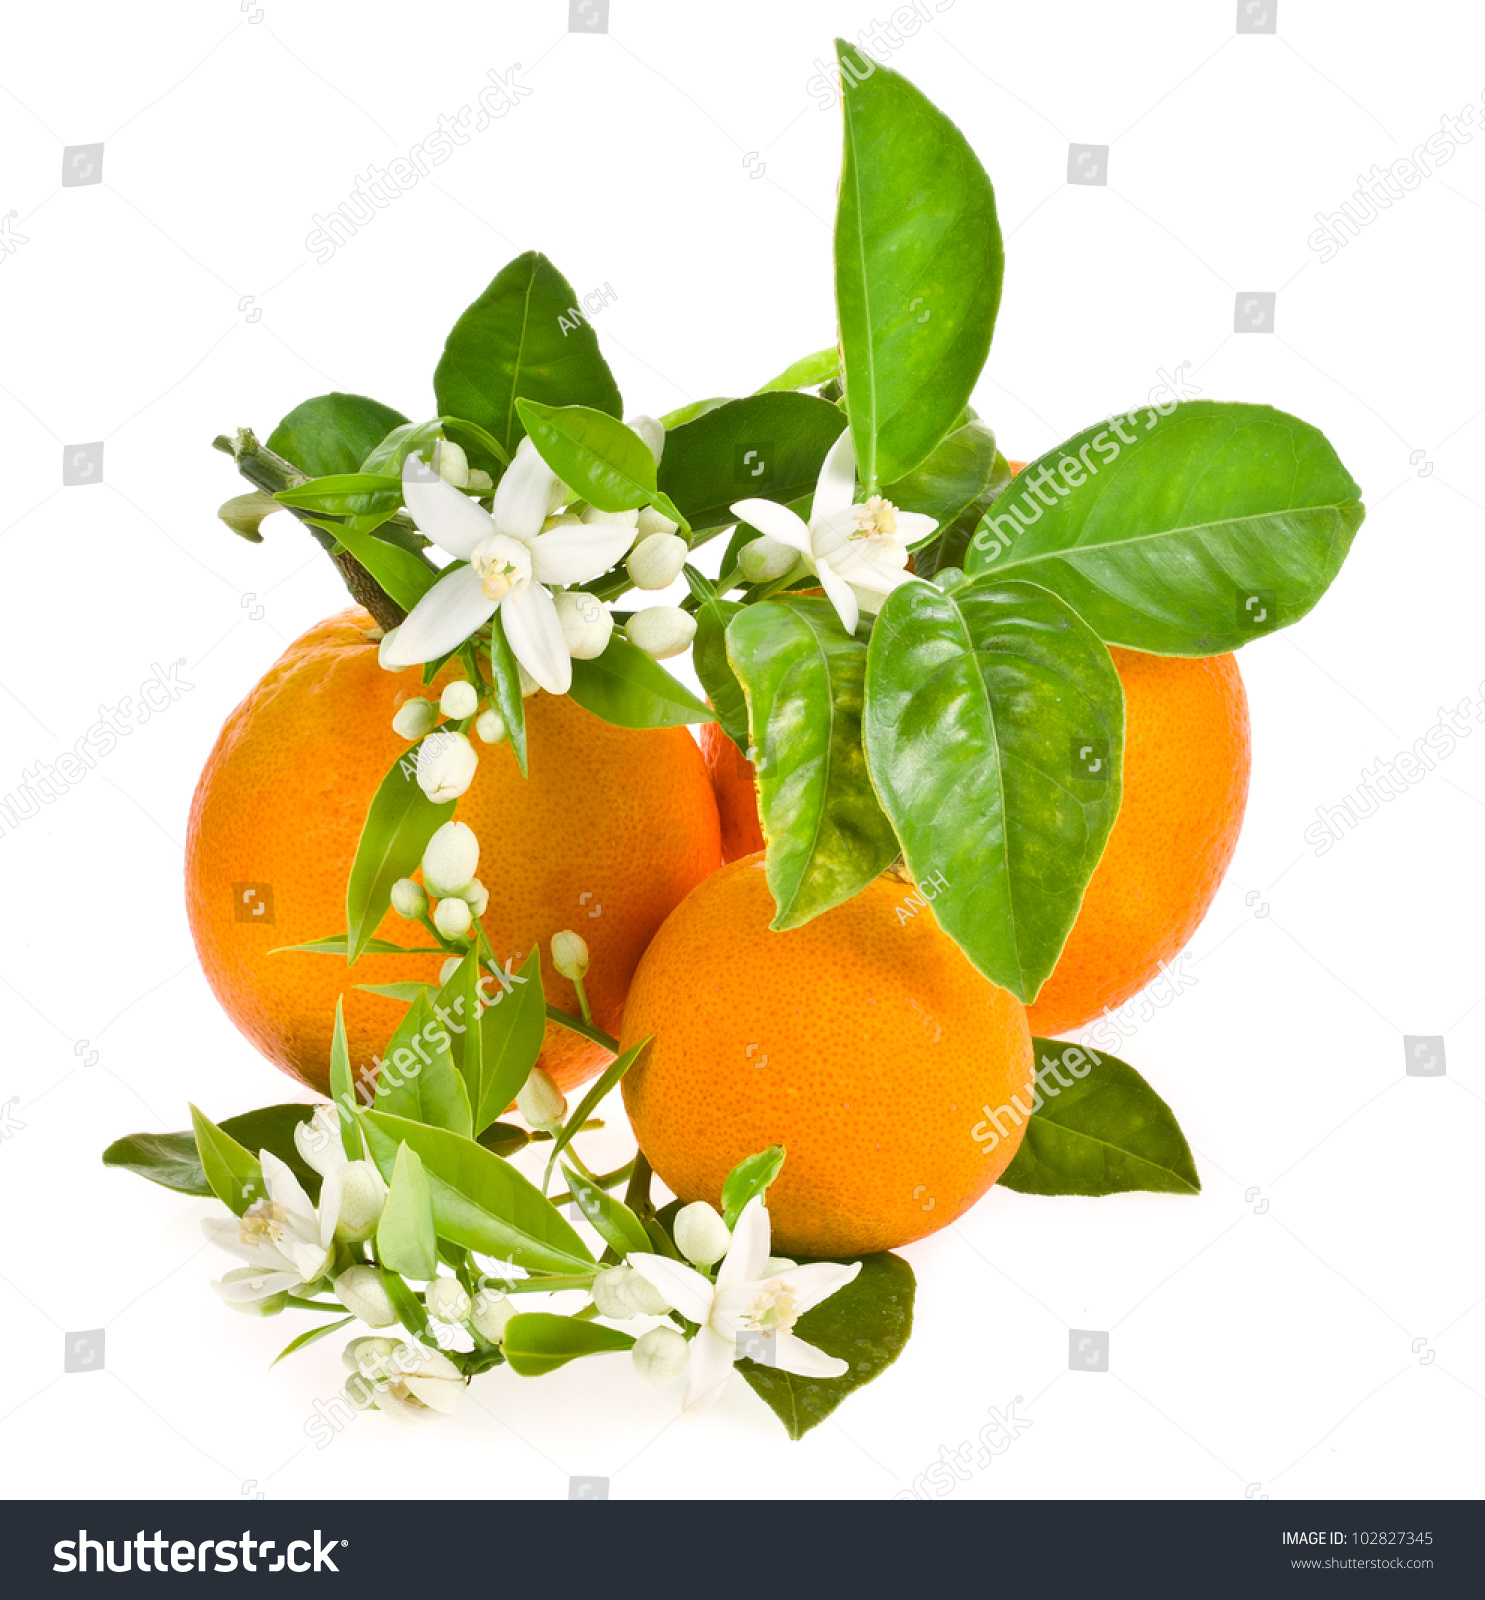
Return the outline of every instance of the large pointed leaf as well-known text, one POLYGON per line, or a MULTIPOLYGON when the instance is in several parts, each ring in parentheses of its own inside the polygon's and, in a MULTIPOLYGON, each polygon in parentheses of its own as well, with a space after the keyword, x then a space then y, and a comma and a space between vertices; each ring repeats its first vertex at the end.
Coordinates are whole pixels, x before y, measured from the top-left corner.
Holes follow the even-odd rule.
POLYGON ((472 1135, 471 1101, 452 1055, 453 1039, 441 1016, 436 1016, 425 990, 416 997, 388 1043, 376 1080, 375 1108, 383 1113, 450 1130, 468 1139, 472 1135))
POLYGON ((368 397, 334 392, 305 401, 284 417, 265 442, 266 447, 310 476, 358 472, 366 456, 391 429, 408 421, 400 412, 368 397))
POLYGON ((337 1108, 337 1118, 344 1155, 351 1160, 361 1159, 363 1153, 359 1128, 352 1118, 365 1108, 365 1100, 358 1094, 350 1063, 347 1037, 343 1015, 343 1000, 338 996, 331 1052, 329 1084, 332 1104, 337 1108))
POLYGON ((525 431, 515 407, 519 396, 553 404, 581 403, 616 417, 622 414, 622 399, 590 324, 580 318, 574 326, 562 327, 577 299, 571 286, 543 254, 528 251, 506 265, 479 298, 459 318, 450 333, 433 378, 439 413, 467 419, 488 430, 511 455, 525 431))
POLYGON ((1027 467, 989 508, 965 558, 965 570, 1036 582, 1063 597, 1105 641, 1158 654, 1201 656, 1227 651, 1293 622, 1310 610, 1338 572, 1365 513, 1357 486, 1324 436, 1311 425, 1268 406, 1197 400, 1122 416, 1083 431, 1027 467))
POLYGON ((339 522, 308 518, 314 525, 331 534, 371 575, 379 586, 405 611, 410 611, 437 581, 441 573, 418 553, 376 535, 375 530, 381 527, 393 513, 350 516, 339 522))
POLYGON ((655 458, 646 442, 624 423, 593 408, 576 405, 550 406, 523 399, 517 401, 517 411, 540 455, 558 477, 591 505, 608 512, 635 510, 650 504, 679 525, 685 521, 666 496, 657 490, 655 458))
POLYGON ((945 594, 928 582, 905 584, 888 597, 875 628, 869 653, 864 731, 867 759, 883 805, 894 823, 914 882, 934 884, 934 916, 984 975, 1029 1003, 1055 964, 1119 809, 1123 732, 1122 689, 1110 656, 1091 630, 1057 598, 1031 584, 978 581, 945 594))
POLYGON ((546 1170, 549 1178, 558 1158, 585 1124, 605 1097, 621 1082, 643 1053, 651 1041, 650 1035, 611 1062, 589 1088, 575 1110, 568 1115, 561 1130, 556 1134, 546 1170))
POLYGON ((480 1133, 505 1112, 527 1080, 540 1052, 546 1024, 546 1011, 541 973, 540 950, 536 945, 518 972, 509 972, 503 980, 483 977, 479 1020, 476 1040, 466 1035, 465 1074, 476 1113, 475 1128, 480 1133), (478 1077, 472 1077, 471 1051, 478 1049, 478 1077))
POLYGON ((837 40, 842 65, 844 154, 835 228, 835 286, 846 395, 859 472, 869 491, 904 476, 920 464, 957 421, 985 364, 1000 299, 1003 253, 992 185, 961 131, 906 79, 837 40))
MULTIPOLYGON (((320 1175, 303 1161, 294 1142, 293 1130, 311 1117, 316 1107, 307 1103, 289 1103, 262 1108, 209 1125, 252 1159, 247 1161, 228 1148, 222 1153, 227 1182, 241 1188, 232 1174, 240 1170, 250 1181, 256 1153, 269 1149, 291 1168, 313 1201, 319 1194, 320 1175)), ((195 1129, 172 1132, 132 1134, 115 1141, 103 1152, 103 1164, 128 1170, 176 1192, 208 1198, 216 1192, 205 1174, 195 1129)))
MULTIPOLYGON (((897 508, 932 516, 939 526, 929 540, 937 540, 996 478, 998 454, 994 432, 977 419, 964 424, 945 437, 925 461, 910 474, 886 486, 883 493, 897 508)), ((915 571, 921 571, 920 563, 914 562, 915 571)))
POLYGON ((636 1341, 634 1336, 592 1321, 540 1312, 519 1314, 509 1319, 502 1337, 502 1348, 513 1371, 522 1376, 542 1376, 576 1358, 631 1349, 636 1341))
POLYGON ((259 1158, 192 1105, 190 1110, 198 1153, 205 1178, 212 1192, 237 1216, 242 1216, 252 1204, 268 1197, 259 1158))
POLYGON ((627 1205, 605 1192, 581 1173, 564 1163, 563 1170, 569 1186, 569 1191, 584 1216, 610 1249, 622 1258, 635 1251, 649 1253, 653 1248, 642 1222, 627 1205))
POLYGON ((840 376, 840 360, 838 346, 832 345, 797 360, 772 379, 759 387, 755 392, 759 394, 780 391, 793 391, 821 386, 840 376))
POLYGON ((593 714, 614 725, 634 729, 662 728, 712 722, 718 719, 694 694, 657 662, 616 632, 612 635, 603 653, 592 660, 572 660, 571 698, 593 714))
POLYGON ((743 609, 741 604, 714 596, 702 601, 696 612, 697 630, 693 644, 692 666, 707 695, 717 719, 726 733, 744 753, 748 747, 747 707, 745 695, 727 657, 726 631, 731 619, 743 609))
POLYGON ((899 844, 874 792, 862 748, 861 723, 867 650, 844 631, 830 603, 821 599, 791 598, 788 603, 765 602, 743 608, 727 626, 727 655, 746 693, 767 858, 767 878, 778 908, 772 927, 779 930, 796 927, 856 894, 896 858, 899 844))
POLYGON ((387 1197, 376 1231, 377 1255, 382 1266, 405 1277, 420 1281, 432 1280, 437 1270, 437 1238, 430 1186, 420 1158, 409 1145, 399 1147, 394 1163, 387 1197))

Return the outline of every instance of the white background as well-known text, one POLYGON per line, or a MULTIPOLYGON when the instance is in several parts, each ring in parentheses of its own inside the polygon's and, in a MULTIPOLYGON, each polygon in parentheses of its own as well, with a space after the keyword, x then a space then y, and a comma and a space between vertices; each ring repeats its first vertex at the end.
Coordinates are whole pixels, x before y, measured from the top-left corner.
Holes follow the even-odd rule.
POLYGON ((678 1392, 643 1388, 618 1356, 541 1379, 481 1378, 458 1420, 413 1431, 368 1414, 318 1450, 304 1427, 342 1378, 335 1341, 268 1372, 296 1318, 262 1324, 222 1309, 206 1285, 229 1264, 201 1242, 198 1204, 100 1167, 98 1151, 123 1131, 182 1127, 189 1096, 221 1116, 294 1093, 218 1012, 193 957, 180 890, 185 816, 196 775, 223 718, 292 637, 345 600, 329 562, 286 516, 250 547, 213 520, 216 504, 243 487, 209 440, 333 387, 372 394, 421 418, 444 331, 507 258, 532 246, 549 253, 580 292, 613 287, 595 325, 633 410, 746 391, 833 336, 829 244, 840 127, 805 87, 833 39, 872 22, 868 4, 614 2, 609 35, 569 35, 566 3, 154 3, 11 8, 0 80, 0 218, 14 210, 0 274, 1 593, 0 798, 170 661, 193 687, 30 822, 0 825, 5 908, 0 1166, 0 1489, 11 1495, 566 1495, 568 1474, 609 1475, 614 1496, 892 1496, 1012 1401, 1033 1426, 956 1496, 1447 1496, 1482 1493, 1485 1351, 1479 1153, 1485 1141, 1480 915, 1485 731, 1317 860, 1303 830, 1480 683, 1480 251, 1485 194, 1483 119, 1456 157, 1323 266, 1306 238, 1371 166, 1406 154, 1480 95, 1485 23, 1475 6, 1281 2, 1277 36, 1235 36, 1233 0, 945 5, 892 59, 961 124, 995 179, 1008 256, 999 334, 975 401, 1011 455, 1029 457, 1108 411, 1138 404, 1178 361, 1208 396, 1272 402, 1322 426, 1364 488, 1371 512, 1339 581, 1302 625, 1242 652, 1254 723, 1253 793, 1233 870, 1194 946, 1199 983, 1141 1027, 1123 1051, 1173 1104, 1199 1156, 1203 1195, 1054 1201, 995 1191, 963 1222, 906 1251, 918 1276, 917 1333, 898 1365, 797 1446, 739 1380, 706 1419, 677 1422, 678 1392), (303 240, 367 167, 406 152, 517 61, 532 93, 318 266, 303 240), (59 487, 64 445, 105 440, 102 485, 59 487), (1107 187, 1066 184, 1070 140, 1111 145, 1107 187), (102 184, 60 188, 64 145, 105 141, 102 184), (1405 1078, 1403 1034, 1445 1036, 1447 1076, 1405 1078), (64 1334, 106 1328, 104 1371, 63 1376, 64 1334), (1110 1332, 1108 1374, 1068 1371, 1069 1328, 1110 1332), (1235 299, 1276 289, 1276 333, 1234 335, 1235 299))

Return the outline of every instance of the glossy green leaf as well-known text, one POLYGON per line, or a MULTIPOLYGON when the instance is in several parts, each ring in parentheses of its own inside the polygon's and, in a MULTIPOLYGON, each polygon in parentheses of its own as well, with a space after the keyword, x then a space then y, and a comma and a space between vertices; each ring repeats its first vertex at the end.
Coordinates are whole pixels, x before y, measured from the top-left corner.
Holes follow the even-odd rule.
POLYGON ((542 1376, 577 1358, 631 1349, 635 1342, 634 1336, 589 1320, 579 1320, 550 1313, 521 1313, 511 1318, 504 1331, 501 1346, 513 1371, 522 1376, 542 1376))
POLYGON ((309 518, 311 524, 332 535, 340 546, 359 562, 392 600, 405 611, 410 611, 438 580, 442 574, 417 552, 378 536, 375 530, 385 525, 392 513, 349 517, 337 522, 309 518))
POLYGON ((846 393, 858 470, 869 492, 914 470, 956 424, 986 361, 999 305, 1004 258, 992 184, 961 131, 905 78, 878 63, 859 83, 865 65, 857 48, 837 40, 838 55, 858 71, 843 71, 844 153, 835 227, 835 289, 846 393))
POLYGON ((366 472, 320 476, 275 494, 275 499, 282 505, 316 512, 341 515, 391 513, 402 505, 402 489, 400 479, 366 472))
POLYGON ((729 660, 746 694, 767 859, 767 877, 777 905, 774 929, 796 927, 856 894, 896 858, 899 843, 872 787, 860 740, 867 648, 845 633, 828 600, 793 598, 746 606, 729 622, 726 639, 729 660))
POLYGON ((734 1228, 744 1208, 750 1200, 766 1193, 767 1188, 776 1178, 783 1165, 786 1153, 783 1146, 775 1145, 747 1158, 735 1166, 724 1182, 721 1196, 724 1221, 729 1229, 734 1228))
POLYGON ((980 421, 971 421, 952 431, 912 473, 886 486, 882 492, 898 509, 930 515, 939 526, 923 543, 936 540, 987 488, 997 476, 998 453, 994 433, 980 421))
POLYGON ((399 1144, 409 1145, 422 1160, 429 1183, 438 1235, 443 1239, 516 1264, 531 1272, 590 1273, 594 1263, 581 1239, 553 1205, 530 1182, 500 1156, 449 1131, 370 1110, 364 1120, 373 1157, 384 1176, 391 1176, 399 1144))
MULTIPOLYGON (((318 953, 345 957, 348 953, 348 940, 346 934, 338 934, 298 944, 274 949, 270 954, 291 953, 318 953)), ((419 947, 409 947, 378 938, 365 940, 360 952, 364 954, 385 954, 400 955, 447 954, 440 946, 419 947)))
POLYGON ((705 704, 653 659, 615 631, 602 654, 593 660, 572 660, 571 699, 610 724, 633 729, 663 728, 717 721, 705 704))
POLYGON ((802 1378, 743 1359, 736 1370, 782 1421, 791 1439, 797 1440, 827 1418, 849 1394, 880 1376, 901 1354, 911 1333, 916 1283, 911 1267, 900 1257, 886 1252, 862 1258, 862 1270, 852 1282, 800 1317, 793 1330, 798 1338, 849 1364, 851 1370, 837 1379, 802 1378))
POLYGON ((659 485, 690 521, 694 534, 736 522, 729 506, 744 498, 764 498, 785 503, 813 494, 825 457, 845 426, 844 414, 829 402, 806 395, 779 392, 730 401, 668 432, 658 474, 659 485))
POLYGON ((618 1085, 644 1052, 651 1040, 648 1036, 615 1059, 590 1086, 575 1110, 569 1113, 562 1128, 555 1137, 546 1170, 548 1180, 558 1159, 574 1137, 582 1128, 605 1097, 618 1085))
MULTIPOLYGON (((348 959, 352 962, 363 952, 389 909, 392 884, 409 876, 419 867, 422 855, 435 830, 452 817, 456 801, 434 804, 416 781, 416 764, 421 742, 398 757, 379 786, 367 814, 347 882, 348 959)), ((441 737, 437 729, 428 738, 441 737)))
POLYGON ((285 1346, 274 1359, 270 1366, 276 1366, 287 1357, 343 1328, 356 1319, 352 1314, 318 1326, 298 1335, 285 1346))
POLYGON ((496 1121, 481 1131, 477 1137, 477 1142, 487 1149, 507 1159, 533 1141, 533 1134, 515 1124, 496 1121))
POLYGON ((652 1246, 643 1224, 631 1209, 621 1201, 609 1195, 582 1174, 564 1162, 563 1169, 572 1197, 584 1216, 610 1249, 622 1258, 635 1251, 650 1253, 652 1246))
POLYGON ((410 1003, 431 989, 437 990, 438 985, 424 982, 409 981, 384 984, 359 984, 355 986, 358 990, 394 999, 403 1003, 410 1003))
POLYGON ((470 1097, 452 1056, 453 1036, 424 991, 413 1002, 387 1044, 376 1079, 375 1106, 379 1112, 452 1131, 466 1138, 473 1136, 470 1097))
POLYGON ((677 428, 729 402, 732 397, 720 396, 689 403, 664 414, 658 419, 667 433, 672 429, 677 428))
POLYGON ((600 510, 611 512, 634 510, 650 504, 679 524, 685 520, 656 485, 656 460, 644 440, 623 422, 594 409, 578 405, 550 406, 522 399, 516 403, 520 417, 541 456, 557 476, 581 497, 600 510))
POLYGON ((381 1277, 399 1321, 418 1338, 427 1343, 435 1342, 428 1336, 429 1323, 424 1306, 399 1273, 383 1266, 381 1277))
POLYGON ((400 478, 407 457, 414 453, 428 456, 431 446, 441 437, 466 438, 475 452, 493 456, 504 464, 509 464, 503 447, 488 431, 464 419, 452 417, 437 417, 421 423, 408 423, 394 429, 375 447, 362 464, 362 472, 380 473, 400 478))
POLYGON ((190 1111, 196 1144, 203 1173, 211 1191, 236 1215, 242 1216, 252 1204, 268 1197, 259 1158, 192 1105, 190 1111))
POLYGON ((951 567, 962 570, 971 541, 989 507, 1011 482, 1014 475, 1007 459, 997 449, 991 475, 981 490, 952 521, 941 527, 928 544, 918 549, 914 556, 914 571, 920 576, 933 579, 951 567))
POLYGON ((1085 430, 1028 466, 988 509, 965 560, 965 570, 1036 582, 1062 596, 1105 641, 1158 654, 1201 656, 1227 651, 1296 621, 1313 607, 1338 572, 1364 515, 1359 489, 1324 436, 1307 423, 1267 406, 1197 400, 1131 414, 1085 430))
POLYGON ((394 1162, 387 1198, 376 1232, 376 1252, 381 1265, 406 1277, 420 1281, 432 1280, 437 1270, 437 1240, 430 1186, 420 1158, 409 1146, 403 1145, 398 1151, 394 1162))
POLYGON ((478 1023, 479 1074, 477 1083, 469 1078, 470 1056, 466 1055, 466 1077, 476 1109, 476 1130, 483 1130, 510 1107, 537 1061, 547 1025, 539 947, 534 947, 518 971, 508 971, 504 978, 485 977, 481 980, 483 1004, 478 1023))
POLYGON ((466 419, 489 431, 510 456, 525 431, 515 403, 521 397, 552 404, 583 404, 618 418, 622 413, 622 398, 587 320, 567 329, 561 325, 578 299, 572 287, 543 254, 528 251, 506 265, 483 293, 458 319, 448 338, 433 379, 439 414, 466 419))
POLYGON ((869 650, 864 737, 872 778, 897 832, 913 879, 942 927, 984 975, 1029 1003, 1055 965, 1119 809, 1123 734, 1122 690, 1112 660, 1090 628, 1054 596, 1030 584, 979 581, 945 594, 930 583, 906 583, 889 596, 878 619, 869 650))
MULTIPOLYGON (((102 1155, 103 1164, 127 1170, 177 1192, 207 1198, 215 1192, 205 1176, 194 1130, 176 1132, 131 1134, 113 1142, 102 1155)), ((266 1149, 285 1161, 313 1199, 317 1198, 321 1176, 303 1161, 293 1140, 293 1129, 311 1117, 315 1108, 312 1104, 292 1103, 272 1106, 222 1120, 218 1130, 250 1154, 266 1149)))
MULTIPOLYGON (((1201 1184, 1192 1153, 1172 1111, 1135 1069, 1113 1056, 1058 1040, 1034 1038, 1036 1089, 1020 1147, 999 1180, 1000 1185, 1030 1194, 1097 1196, 1136 1190, 1183 1194, 1200 1193, 1201 1184)), ((972 1134, 988 1154, 1010 1128, 978 1123, 972 1134)))
POLYGON ((361 1159, 363 1152, 359 1127, 350 1117, 364 1109, 365 1103, 353 1079, 343 1014, 343 1000, 337 996, 335 1024, 332 1039, 329 1079, 331 1102, 337 1109, 337 1118, 344 1155, 351 1160, 361 1159))
POLYGON ((716 719, 743 753, 749 748, 746 697, 727 656, 726 633, 729 623, 743 608, 736 602, 715 598, 703 602, 696 611, 697 629, 692 652, 692 665, 711 703, 716 719))
POLYGON ((799 359, 754 392, 759 394, 780 391, 792 391, 820 386, 840 376, 840 360, 838 347, 833 345, 799 359))
POLYGON ((265 440, 266 447, 311 477, 358 472, 366 456, 391 429, 408 421, 400 412, 367 397, 335 392, 309 399, 293 409, 265 440))
POLYGON ((491 621, 489 657, 493 695, 507 729, 510 744, 516 756, 523 777, 527 775, 528 747, 523 698, 518 664, 506 638, 503 622, 498 610, 491 621))

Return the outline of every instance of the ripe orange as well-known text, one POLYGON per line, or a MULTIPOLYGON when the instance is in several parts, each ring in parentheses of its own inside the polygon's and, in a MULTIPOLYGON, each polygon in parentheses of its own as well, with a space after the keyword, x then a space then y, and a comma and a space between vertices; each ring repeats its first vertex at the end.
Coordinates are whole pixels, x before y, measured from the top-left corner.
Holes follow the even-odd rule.
POLYGON ((720 724, 703 724, 700 730, 700 745, 715 796, 720 820, 722 857, 725 864, 762 850, 764 843, 757 805, 753 767, 720 724))
POLYGON ((1034 1033, 1053 1036, 1079 1028, 1138 993, 1186 945, 1205 915, 1230 862, 1243 819, 1250 769, 1250 734, 1246 696, 1234 655, 1192 659, 1154 656, 1114 647, 1111 651, 1124 688, 1126 720, 1122 807, 1057 967, 1027 1011, 1034 1033))
POLYGON ((621 1039, 626 1048, 653 1034, 651 1048, 624 1082, 624 1099, 638 1142, 657 1174, 682 1200, 719 1203, 723 1181, 738 1160, 778 1143, 787 1149, 785 1164, 768 1197, 775 1247, 790 1254, 833 1255, 882 1251, 922 1237, 955 1220, 999 1178, 1022 1136, 1013 1116, 1007 1136, 990 1145, 982 1120, 1016 1096, 1030 1109, 1031 1041, 1022 1004, 977 973, 928 914, 898 917, 913 887, 885 874, 856 897, 795 930, 770 932, 774 907, 759 854, 724 867, 689 894, 657 933, 632 983, 621 1039))
MULTIPOLYGON (((186 886, 192 932, 207 980, 231 1019, 262 1053, 291 1076, 326 1092, 336 998, 343 993, 352 1069, 379 1055, 406 1008, 355 985, 436 979, 444 957, 364 956, 353 966, 326 954, 268 952, 345 930, 346 881, 366 812, 378 784, 407 745, 390 727, 395 710, 410 697, 439 693, 422 685, 419 668, 393 674, 379 668, 372 619, 355 607, 327 619, 294 642, 225 723, 199 781, 189 821, 186 886), (266 886, 248 904, 241 901, 244 886, 266 886)), ((716 808, 697 745, 684 728, 635 732, 604 723, 567 698, 538 693, 526 701, 530 777, 523 779, 510 745, 482 746, 478 774, 455 812, 481 840, 480 877, 491 893, 483 922, 497 955, 513 958, 541 943, 548 999, 571 1012, 579 1010, 574 989, 552 970, 547 946, 552 934, 568 926, 581 932, 592 950, 587 992, 599 1025, 616 1032, 633 970, 663 919, 719 862, 716 808)), ((571 1031, 549 1024, 541 1062, 568 1089, 596 1074, 609 1056, 571 1031)), ((428 944, 424 930, 388 911, 377 936, 408 947, 428 944)))

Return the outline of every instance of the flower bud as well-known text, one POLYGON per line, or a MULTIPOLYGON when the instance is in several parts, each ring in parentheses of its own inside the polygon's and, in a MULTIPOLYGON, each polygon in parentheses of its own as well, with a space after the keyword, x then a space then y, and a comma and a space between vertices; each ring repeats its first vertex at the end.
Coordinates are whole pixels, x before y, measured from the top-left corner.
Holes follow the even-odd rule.
POLYGON ((647 414, 638 414, 625 420, 628 427, 642 438, 655 459, 657 467, 662 458, 665 444, 666 432, 661 423, 655 418, 647 414))
POLYGON ((349 1312, 373 1328, 391 1326, 399 1320, 378 1268, 367 1265, 356 1265, 348 1269, 333 1281, 332 1290, 349 1312))
POLYGON ((434 442, 431 463, 435 472, 454 488, 463 489, 469 485, 470 470, 466 453, 460 445, 447 439, 440 439, 434 442))
POLYGON ((281 1290, 265 1293, 267 1280, 275 1274, 260 1267, 245 1266, 228 1271, 221 1280, 213 1281, 212 1288, 229 1307, 243 1314, 265 1317, 279 1314, 286 1307, 287 1291, 281 1290))
POLYGON ((548 515, 554 514, 562 507, 570 503, 574 498, 574 492, 568 485, 555 478, 548 491, 547 510, 548 515))
POLYGON ((590 961, 588 945, 582 937, 572 930, 564 930, 554 935, 551 942, 553 964, 560 975, 573 982, 579 981, 586 976, 590 961))
POLYGON ((647 590, 665 589, 678 577, 690 552, 686 541, 672 532, 657 532, 640 539, 629 555, 626 565, 629 576, 637 587, 647 590))
POLYGON ((493 1344, 498 1344, 502 1337, 506 1324, 515 1313, 515 1308, 506 1296, 489 1289, 482 1289, 474 1298, 470 1315, 471 1324, 480 1337, 493 1344))
POLYGON ((396 626, 384 633, 378 644, 378 664, 385 670, 395 671, 400 669, 389 667, 386 658, 393 646, 399 630, 396 626))
POLYGON ((374 1164, 364 1160, 349 1161, 339 1172, 341 1191, 340 1211, 335 1230, 335 1237, 345 1243, 358 1243, 371 1237, 383 1212, 387 1197, 387 1186, 374 1164))
POLYGON ((404 702, 394 716, 392 724, 394 731, 409 741, 419 739, 430 732, 438 721, 437 709, 432 701, 425 698, 415 697, 404 702))
POLYGON ((443 1322, 452 1323, 462 1322, 471 1312, 471 1299, 456 1278, 440 1277, 429 1283, 425 1296, 425 1306, 429 1316, 443 1322))
POLYGON ((730 1233, 719 1213, 708 1202, 698 1201, 685 1206, 676 1215, 674 1226, 674 1241, 683 1256, 695 1265, 711 1266, 725 1255, 730 1243, 730 1233))
POLYGON ((798 552, 782 542, 764 535, 743 546, 738 557, 738 564, 743 577, 750 583, 771 582, 786 575, 799 559, 798 552))
POLYGON ((459 894, 473 879, 479 863, 479 843, 472 829, 464 822, 450 821, 441 825, 433 834, 424 852, 421 864, 427 891, 437 897, 459 894))
POLYGON ((446 685, 440 697, 439 708, 444 716, 453 719, 462 719, 472 716, 478 708, 480 696, 475 686, 466 680, 458 678, 446 685))
POLYGON ((566 512, 559 512, 550 515, 546 518, 541 529, 541 533, 547 533, 562 527, 581 525, 581 520, 577 515, 566 512))
POLYGON ((478 757, 469 740, 463 734, 441 730, 424 739, 418 750, 417 765, 417 780, 430 800, 440 804, 456 799, 466 791, 473 780, 478 763, 478 757))
POLYGON ((549 1073, 539 1067, 533 1069, 526 1082, 516 1097, 517 1110, 533 1128, 543 1129, 560 1124, 566 1114, 566 1100, 549 1073))
POLYGON ((597 658, 607 646, 613 629, 612 613, 592 593, 579 590, 563 590, 553 597, 570 656, 576 659, 589 660, 597 658))
POLYGON ((451 980, 455 973, 462 964, 464 958, 459 956, 449 956, 440 968, 439 981, 440 987, 446 986, 451 980))
POLYGON ((771 1278, 793 1269, 797 1266, 797 1262, 789 1258, 769 1257, 765 1262, 760 1275, 764 1279, 771 1278))
POLYGON ((643 1382, 654 1385, 664 1384, 680 1377, 686 1372, 689 1358, 688 1340, 674 1327, 656 1327, 641 1335, 632 1348, 631 1355, 636 1372, 643 1382))
POLYGON ((640 611, 631 616, 626 628, 628 641, 655 660, 663 660, 683 653, 690 645, 696 632, 696 620, 691 614, 676 606, 655 606, 640 611))
POLYGON ((378 1377, 385 1373, 389 1359, 396 1347, 394 1341, 381 1337, 372 1336, 354 1339, 347 1344, 342 1353, 342 1362, 348 1372, 378 1377))
POLYGON ((525 667, 518 662, 518 675, 522 699, 529 698, 539 691, 540 685, 530 674, 525 667))
POLYGON ((460 893, 460 897, 465 900, 476 918, 483 916, 489 904, 489 892, 478 879, 473 879, 460 893))
POLYGON ((391 888, 391 904, 395 912, 403 918, 416 921, 426 914, 428 907, 428 898, 423 886, 408 877, 396 881, 391 888))
POLYGON ((594 1280, 592 1298, 600 1314, 614 1320, 628 1320, 640 1316, 663 1315, 671 1309, 670 1304, 659 1291, 629 1265, 618 1265, 601 1271, 594 1280))
POLYGON ((475 724, 475 732, 481 741, 490 745, 497 745, 505 741, 508 736, 508 730, 502 715, 498 710, 491 708, 480 714, 475 724))
POLYGON ((446 939, 460 938, 467 934, 472 925, 473 917, 471 908, 467 901, 456 895, 449 895, 438 902, 433 914, 433 923, 438 932, 446 939))
POLYGON ((301 1159, 324 1178, 344 1164, 345 1158, 340 1136, 339 1113, 330 1103, 317 1106, 311 1118, 296 1125, 293 1132, 294 1144, 301 1159))
POLYGON ((488 472, 478 469, 471 469, 469 476, 469 482, 465 487, 477 496, 483 496, 490 493, 494 487, 493 479, 488 472))
POLYGON ((589 504, 581 514, 580 521, 588 526, 594 524, 625 526, 632 528, 637 528, 638 513, 636 509, 613 512, 604 511, 589 504))
POLYGON ((638 536, 641 541, 656 534, 676 534, 680 525, 652 506, 645 506, 639 510, 637 525, 638 536))

